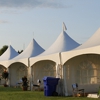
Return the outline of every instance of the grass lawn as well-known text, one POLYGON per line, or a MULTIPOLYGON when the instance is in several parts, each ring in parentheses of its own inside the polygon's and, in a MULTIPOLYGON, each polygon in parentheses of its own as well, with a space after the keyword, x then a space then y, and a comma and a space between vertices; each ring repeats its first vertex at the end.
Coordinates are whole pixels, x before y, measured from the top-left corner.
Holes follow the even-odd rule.
POLYGON ((58 97, 48 96, 50 97, 46 96, 48 97, 44 96, 44 92, 42 91, 23 91, 23 90, 19 88, 15 88, 7 87, 0 86, 0 100, 94 100, 97 98, 93 98, 79 97, 60 97, 56 96, 58 97))

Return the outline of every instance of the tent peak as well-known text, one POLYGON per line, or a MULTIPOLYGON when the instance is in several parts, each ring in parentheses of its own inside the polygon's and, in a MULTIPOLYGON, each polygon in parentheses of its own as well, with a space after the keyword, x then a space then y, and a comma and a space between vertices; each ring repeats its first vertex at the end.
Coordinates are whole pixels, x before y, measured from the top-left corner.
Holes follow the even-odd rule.
POLYGON ((71 50, 79 46, 81 44, 79 44, 74 40, 64 31, 60 33, 60 34, 53 44, 45 51, 41 54, 38 56, 42 56, 51 54, 63 52, 71 50))
POLYGON ((7 49, 0 57, 0 61, 4 61, 9 60, 19 55, 17 51, 16 53, 16 51, 10 44, 7 49))
POLYGON ((67 29, 65 23, 63 21, 62 29, 63 27, 63 31, 66 31, 67 29))
POLYGON ((43 52, 44 52, 44 49, 36 42, 34 38, 32 40, 27 47, 21 54, 14 58, 13 59, 15 60, 27 58, 34 57, 38 55, 43 52))

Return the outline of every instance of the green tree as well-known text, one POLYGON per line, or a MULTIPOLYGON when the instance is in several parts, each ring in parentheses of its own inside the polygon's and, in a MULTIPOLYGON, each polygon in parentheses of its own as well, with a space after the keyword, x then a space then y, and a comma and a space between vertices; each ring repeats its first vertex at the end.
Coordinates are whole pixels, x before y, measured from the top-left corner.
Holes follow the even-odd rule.
POLYGON ((6 45, 4 45, 0 50, 0 56, 7 50, 8 46, 6 45))

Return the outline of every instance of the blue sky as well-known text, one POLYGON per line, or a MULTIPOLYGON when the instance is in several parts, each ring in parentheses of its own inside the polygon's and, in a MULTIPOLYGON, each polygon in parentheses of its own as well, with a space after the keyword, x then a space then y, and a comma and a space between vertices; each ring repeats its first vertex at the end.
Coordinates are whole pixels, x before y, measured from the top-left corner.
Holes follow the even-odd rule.
POLYGON ((66 25, 67 29, 66 33, 76 41, 81 44, 83 43, 91 37, 100 26, 100 0, 0 0, 0 47, 1 49, 3 45, 7 45, 11 44, 15 49, 16 51, 21 50, 26 48, 33 38, 45 49, 46 49, 53 44, 52 43, 57 39, 62 30, 62 25, 63 21, 66 25))

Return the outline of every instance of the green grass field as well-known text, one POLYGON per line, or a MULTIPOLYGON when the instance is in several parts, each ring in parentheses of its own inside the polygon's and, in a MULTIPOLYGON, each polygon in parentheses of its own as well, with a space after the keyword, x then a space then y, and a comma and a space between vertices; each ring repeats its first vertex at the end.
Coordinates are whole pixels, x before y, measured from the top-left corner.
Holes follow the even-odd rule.
POLYGON ((95 98, 80 97, 62 97, 56 96, 58 97, 48 96, 50 97, 46 96, 48 97, 44 96, 44 92, 42 91, 24 91, 20 88, 16 88, 6 87, 0 86, 0 100, 95 100, 95 98))

